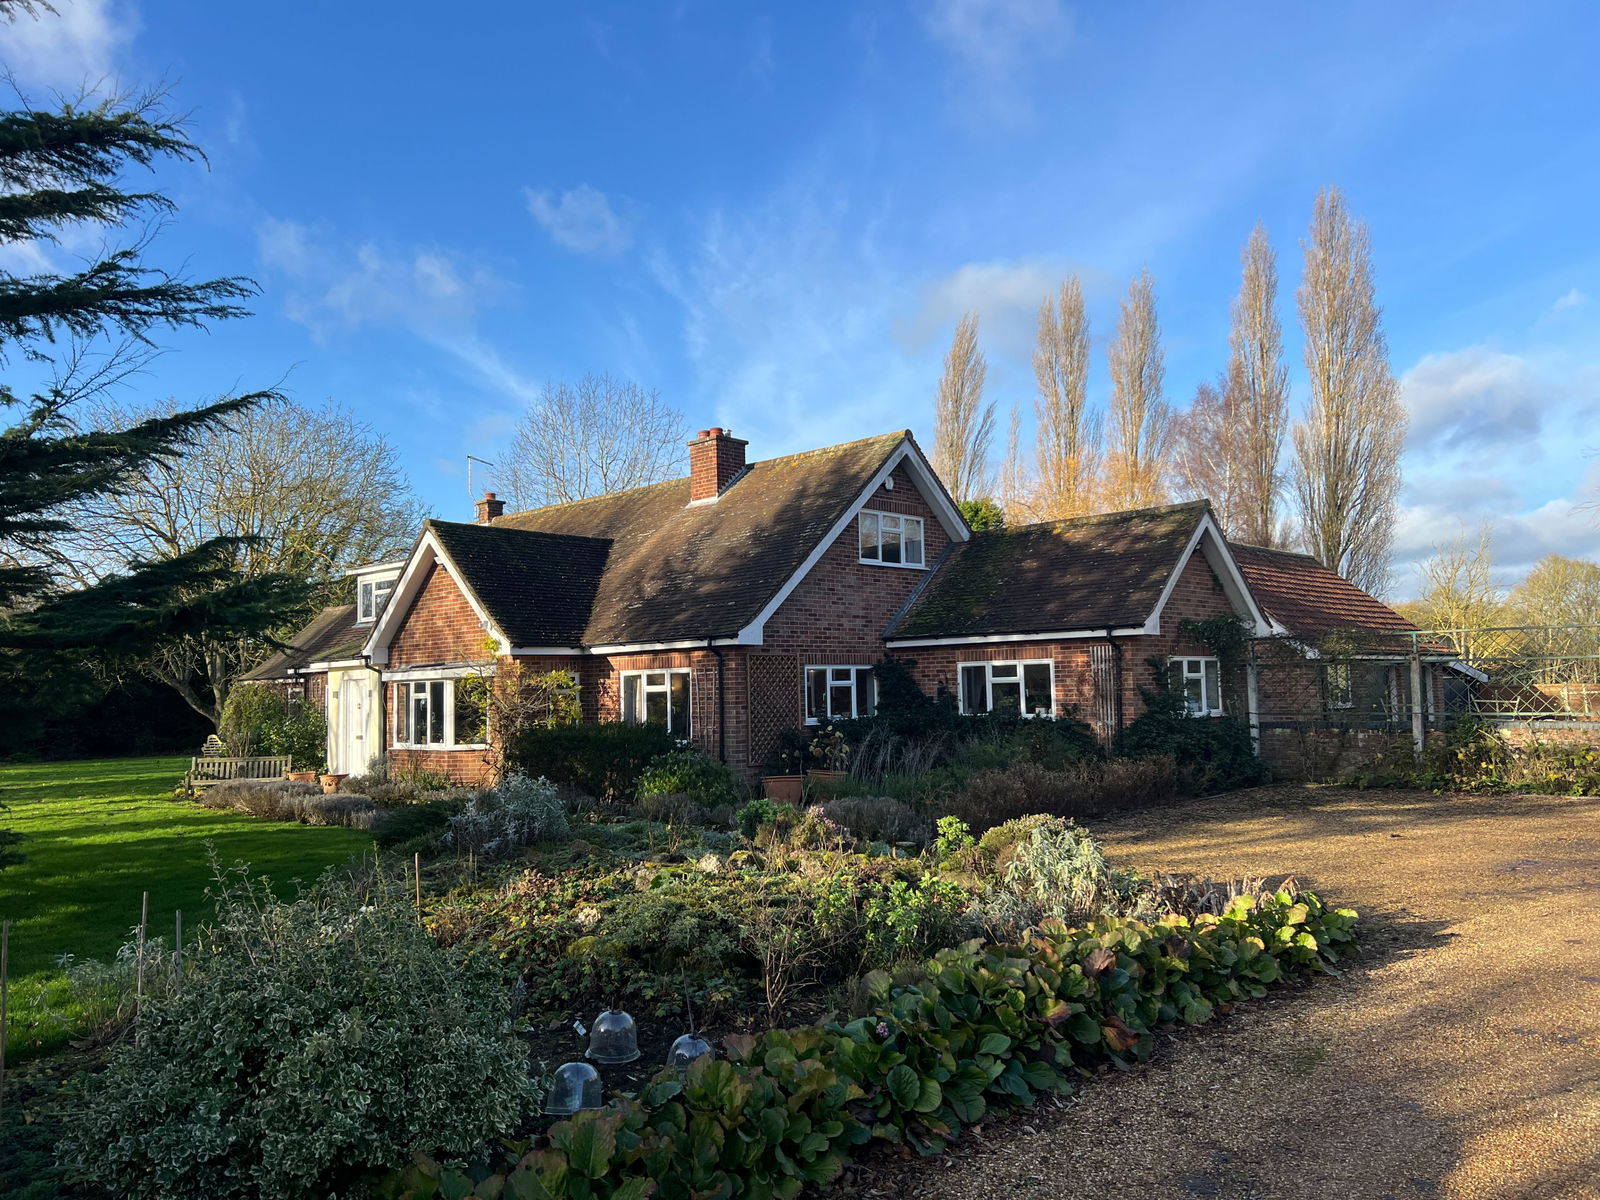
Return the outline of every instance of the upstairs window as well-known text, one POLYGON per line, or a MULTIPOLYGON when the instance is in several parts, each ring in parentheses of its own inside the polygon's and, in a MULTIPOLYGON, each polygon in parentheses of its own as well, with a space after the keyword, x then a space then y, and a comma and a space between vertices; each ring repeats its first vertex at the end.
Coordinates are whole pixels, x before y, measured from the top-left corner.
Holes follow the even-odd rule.
POLYGON ((660 724, 679 740, 691 737, 691 672, 685 668, 656 671, 634 671, 621 673, 622 721, 633 724, 660 724))
POLYGON ((392 579, 370 580, 360 582, 358 586, 358 620, 362 622, 374 622, 380 614, 395 586, 396 580, 392 579))
POLYGON ((973 715, 992 713, 1020 715, 1030 717, 1054 717, 1055 711, 1052 662, 1048 660, 960 664, 960 712, 973 715))
POLYGON ((1182 657, 1169 659, 1169 675, 1172 689, 1183 697, 1186 715, 1198 717, 1223 715, 1223 708, 1220 690, 1220 663, 1216 657, 1182 657))
POLYGON ((881 564, 914 567, 923 567, 925 563, 924 538, 924 523, 922 518, 885 512, 863 511, 859 519, 859 556, 861 561, 881 564))
POLYGON ((864 666, 812 666, 805 670, 806 723, 814 724, 825 720, 846 719, 872 716, 875 711, 875 687, 872 668, 864 666))

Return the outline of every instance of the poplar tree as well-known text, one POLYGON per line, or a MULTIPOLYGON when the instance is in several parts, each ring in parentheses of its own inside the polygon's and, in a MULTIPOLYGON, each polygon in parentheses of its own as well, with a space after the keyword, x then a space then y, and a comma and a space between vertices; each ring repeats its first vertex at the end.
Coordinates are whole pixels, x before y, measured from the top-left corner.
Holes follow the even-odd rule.
POLYGON ((957 502, 986 496, 990 483, 989 461, 995 426, 995 405, 983 399, 987 365, 977 341, 978 319, 974 313, 966 313, 958 323, 936 395, 933 464, 957 502))
POLYGON ((1294 478, 1306 546, 1323 564, 1371 592, 1387 590, 1401 479, 1400 459, 1408 423, 1390 366, 1373 279, 1368 227, 1351 216, 1341 191, 1330 186, 1317 195, 1309 238, 1304 245, 1304 272, 1298 299, 1310 393, 1310 408, 1292 432, 1297 461, 1294 478))
POLYGON ((1164 368, 1152 275, 1146 269, 1130 283, 1128 295, 1123 301, 1116 334, 1108 350, 1112 389, 1103 494, 1106 508, 1128 509, 1162 504, 1169 498, 1166 481, 1170 432, 1170 412, 1163 398, 1164 368))
POLYGON ((1035 401, 1037 482, 1033 505, 1041 519, 1061 519, 1093 511, 1098 485, 1100 423, 1087 408, 1087 380, 1090 356, 1090 333, 1080 281, 1073 275, 1062 284, 1057 298, 1046 297, 1039 311, 1037 341, 1033 362, 1037 386, 1035 401))

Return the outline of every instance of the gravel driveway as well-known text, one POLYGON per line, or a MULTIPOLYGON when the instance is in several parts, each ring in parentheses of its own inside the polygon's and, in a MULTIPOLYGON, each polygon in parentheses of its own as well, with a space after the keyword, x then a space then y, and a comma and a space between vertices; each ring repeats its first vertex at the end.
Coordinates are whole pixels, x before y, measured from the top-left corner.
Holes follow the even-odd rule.
POLYGON ((1223 796, 1178 809, 1091 823, 1120 863, 1216 876, 1292 874, 1331 901, 1358 908, 1367 919, 1365 951, 1341 976, 1280 993, 1170 1041, 1144 1068, 1092 1083, 1057 1110, 1033 1112, 983 1128, 946 1161, 880 1165, 858 1194, 962 1198, 1065 1197, 1249 1200, 1338 1200, 1387 1197, 1510 1198, 1600 1197, 1600 801, 1551 797, 1474 797, 1337 789, 1269 788, 1223 796))

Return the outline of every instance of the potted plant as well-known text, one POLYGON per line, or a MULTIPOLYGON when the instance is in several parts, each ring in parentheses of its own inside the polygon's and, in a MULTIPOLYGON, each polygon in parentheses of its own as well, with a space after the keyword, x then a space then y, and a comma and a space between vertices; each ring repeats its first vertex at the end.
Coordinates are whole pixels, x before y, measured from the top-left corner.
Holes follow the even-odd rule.
POLYGON ((792 729, 785 731, 766 760, 762 781, 762 793, 765 798, 778 802, 797 804, 802 800, 804 788, 804 769, 807 752, 807 745, 803 732, 792 729))
POLYGON ((325 773, 320 775, 320 781, 323 792, 327 794, 332 794, 337 792, 341 782, 348 777, 348 773, 325 773))
POLYGON ((846 777, 851 749, 844 734, 831 725, 822 728, 811 741, 808 750, 811 761, 820 765, 807 769, 805 773, 807 781, 839 780, 846 777))
POLYGON ((288 781, 299 783, 315 783, 318 778, 318 773, 313 770, 300 771, 298 770, 291 770, 285 773, 288 781))

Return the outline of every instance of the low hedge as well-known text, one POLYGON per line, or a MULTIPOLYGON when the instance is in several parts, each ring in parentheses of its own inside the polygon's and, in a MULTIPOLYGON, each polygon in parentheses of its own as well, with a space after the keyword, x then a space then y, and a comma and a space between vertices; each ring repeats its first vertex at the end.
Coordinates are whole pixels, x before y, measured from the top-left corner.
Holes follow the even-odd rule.
POLYGON ((677 749, 679 744, 662 725, 609 722, 574 724, 525 730, 516 737, 507 754, 510 771, 571 786, 601 801, 631 800, 647 767, 656 759, 677 749))
POLYGON ((1038 1092, 1065 1090, 1099 1065, 1148 1058, 1158 1029, 1180 1023, 1195 1024, 1289 976, 1327 970, 1355 942, 1355 912, 1326 909, 1315 895, 1284 892, 1236 899, 1221 916, 1169 917, 1153 924, 1109 918, 1076 930, 1051 921, 1020 946, 968 944, 936 954, 919 983, 897 987, 880 971, 866 978, 876 1010, 848 1024, 726 1038, 727 1060, 701 1059, 680 1078, 664 1072, 638 1094, 554 1125, 546 1148, 530 1151, 500 1170, 474 1178, 424 1158, 388 1181, 387 1194, 400 1197, 510 1197, 519 1200, 683 1200, 703 1196, 789 1197, 837 1178, 849 1153, 874 1139, 907 1146, 921 1154, 936 1153, 995 1104, 1029 1104, 1038 1092))

